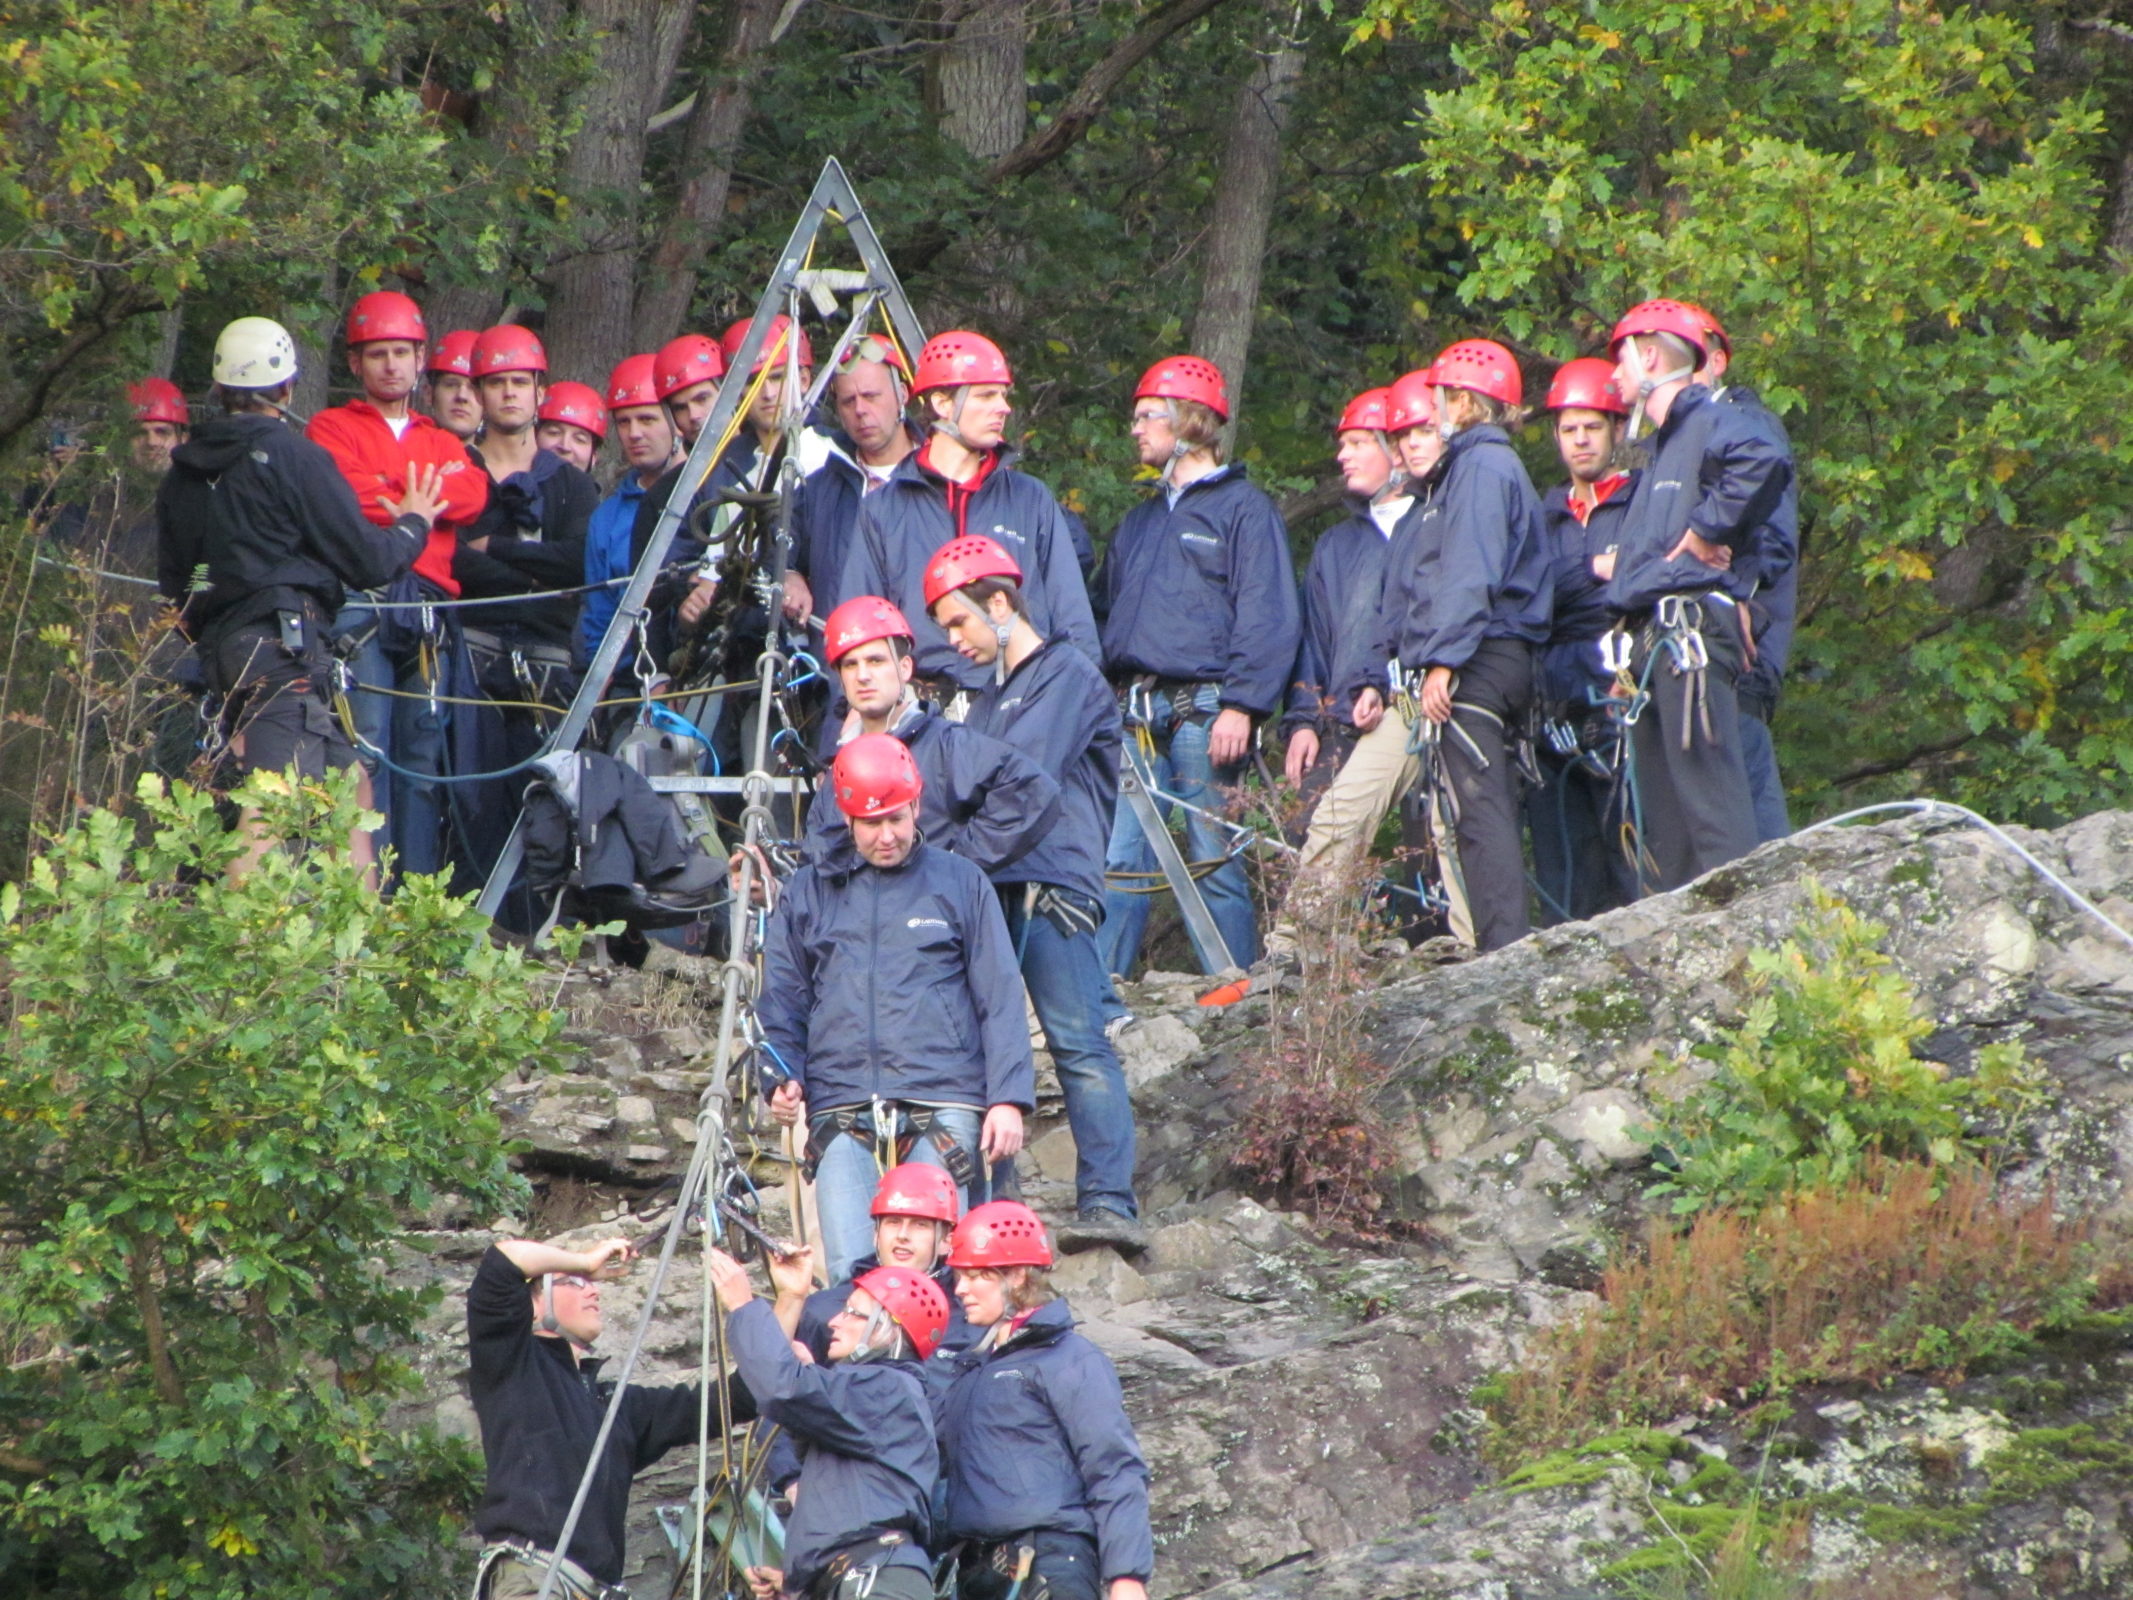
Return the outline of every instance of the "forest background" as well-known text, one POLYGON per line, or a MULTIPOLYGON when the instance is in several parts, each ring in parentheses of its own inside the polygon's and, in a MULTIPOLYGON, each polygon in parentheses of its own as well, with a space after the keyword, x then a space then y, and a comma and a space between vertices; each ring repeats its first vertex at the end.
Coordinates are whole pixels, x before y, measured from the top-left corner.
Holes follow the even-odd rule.
MULTIPOLYGON (((214 330, 234 314, 279 315, 307 347, 304 412, 344 396, 335 331, 351 299, 374 286, 410 288, 440 330, 517 317, 543 330, 556 376, 599 382, 615 358, 746 313, 825 156, 844 161, 929 328, 977 326, 1010 351, 1027 462, 1104 536, 1140 494, 1124 429, 1132 380, 1154 356, 1188 348, 1220 361, 1241 397, 1240 453, 1288 512, 1299 565, 1338 507, 1330 428, 1344 399, 1475 333, 1512 345, 1536 400, 1555 361, 1599 350, 1618 310, 1654 293, 1704 301, 1734 334, 1735 372, 1782 412, 1799 451, 1807 548, 1799 639, 1776 733, 1797 820, 1894 794, 1935 793, 2038 824, 2118 801, 2133 745, 2133 488, 2126 421, 2133 290, 2133 2, 1934 4, 1918 0, 1151 0, 393 0, 0 0, 0 601, 10 622, 0 740, 0 860, 18 864, 53 765, 25 754, 55 736, 48 682, 83 672, 84 633, 15 511, 14 486, 48 477, 55 433, 89 440, 56 492, 126 496, 124 379, 161 371, 201 397, 214 330)), ((1520 440, 1541 485, 1561 476, 1544 426, 1520 440)))

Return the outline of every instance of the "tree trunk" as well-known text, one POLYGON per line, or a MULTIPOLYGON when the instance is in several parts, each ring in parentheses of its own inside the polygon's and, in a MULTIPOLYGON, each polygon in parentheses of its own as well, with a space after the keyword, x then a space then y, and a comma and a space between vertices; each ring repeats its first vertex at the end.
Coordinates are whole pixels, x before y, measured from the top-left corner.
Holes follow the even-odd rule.
POLYGON ((949 34, 933 58, 930 89, 942 132, 964 150, 987 165, 1018 147, 1027 127, 1026 41, 1027 35, 1026 0, 949 0, 941 15, 949 34))
POLYGON ((496 324, 504 305, 504 292, 499 284, 492 282, 448 284, 430 291, 425 298, 425 318, 433 345, 448 332, 458 330, 479 330, 496 324))
POLYGON ((1226 377, 1234 416, 1240 407, 1271 219, 1278 190, 1283 136, 1305 59, 1298 37, 1302 13, 1286 0, 1274 0, 1270 15, 1276 36, 1241 88, 1226 132, 1221 169, 1211 203, 1200 301, 1192 327, 1191 350, 1219 366, 1226 377))
POLYGON ((652 351, 681 332, 695 293, 697 277, 727 205, 733 162, 752 103, 752 85, 782 12, 778 0, 733 0, 726 40, 717 65, 701 85, 685 131, 681 187, 647 261, 634 307, 635 349, 652 351))
POLYGON ((631 350, 634 291, 640 245, 641 195, 649 116, 661 106, 695 9, 690 0, 586 0, 582 13, 598 37, 599 64, 578 100, 579 130, 564 164, 562 189, 572 202, 573 240, 552 264, 545 341, 553 373, 600 385, 611 366, 631 350))
POLYGON ((287 320, 286 326, 298 349, 298 372, 291 403, 297 417, 307 420, 333 403, 330 391, 338 373, 343 384, 351 383, 344 364, 336 364, 336 340, 342 318, 342 277, 337 264, 329 263, 321 270, 317 303, 331 309, 314 321, 287 320))

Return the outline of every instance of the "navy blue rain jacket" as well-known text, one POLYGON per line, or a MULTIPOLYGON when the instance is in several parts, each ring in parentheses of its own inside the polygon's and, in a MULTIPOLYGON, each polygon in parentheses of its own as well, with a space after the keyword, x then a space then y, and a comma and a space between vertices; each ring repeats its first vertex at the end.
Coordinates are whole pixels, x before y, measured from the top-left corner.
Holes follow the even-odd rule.
MULTIPOLYGON (((969 726, 950 722, 929 704, 918 701, 890 729, 909 749, 923 781, 918 825, 926 842, 970 861, 997 882, 1039 848, 1063 809, 1060 787, 1049 772, 999 740, 969 726)), ((849 847, 849 822, 836 804, 830 781, 825 780, 810 803, 805 844, 809 858, 819 863, 849 847)), ((1008 881, 1029 881, 1015 874, 1008 881)))
MULTIPOLYGON (((1785 487, 1767 521, 1757 530, 1753 560, 1747 564, 1753 591, 1735 582, 1727 586, 1738 598, 1753 598, 1764 613, 1762 628, 1756 639, 1757 661, 1741 678, 1742 693, 1774 702, 1780 690, 1797 621, 1800 544, 1797 471, 1787 473, 1785 487)), ((1739 408, 1745 419, 1791 461, 1791 442, 1782 422, 1749 386, 1730 385, 1717 393, 1722 406, 1739 408)))
POLYGON ((780 1062, 801 1086, 812 1112, 884 1099, 975 1106, 1009 1104, 1033 1110, 1033 1070, 1020 972, 997 896, 975 864, 921 842, 898 869, 878 870, 860 859, 848 835, 826 863, 804 866, 786 883, 765 941, 765 979, 756 1014, 780 1062))
POLYGON ((1588 705, 1587 687, 1604 692, 1612 677, 1603 670, 1596 641, 1614 625, 1615 614, 1607 602, 1607 582, 1594 575, 1591 561, 1619 543, 1627 509, 1634 492, 1634 474, 1593 509, 1582 525, 1571 508, 1568 483, 1553 486, 1542 499, 1552 563, 1554 610, 1550 634, 1541 656, 1545 698, 1552 704, 1588 705))
POLYGON ((1115 696, 1096 666, 1082 652, 1046 641, 1011 672, 1003 686, 988 682, 973 698, 965 727, 1019 750, 1043 773, 1059 775, 1061 801, 1054 825, 1039 831, 1034 846, 1010 867, 989 874, 996 883, 1050 883, 1103 902, 1106 849, 1118 792, 1123 727, 1115 696))
POLYGON ((1692 385, 1677 395, 1653 438, 1650 462, 1640 475, 1627 515, 1608 602, 1622 615, 1648 612, 1664 595, 1729 590, 1729 574, 1708 566, 1686 552, 1670 562, 1666 556, 1687 529, 1732 551, 1743 583, 1752 579, 1759 531, 1776 513, 1794 474, 1788 445, 1756 416, 1763 408, 1719 403, 1706 386, 1692 385))
POLYGON ((1104 603, 1103 664, 1113 677, 1145 673, 1171 679, 1219 684, 1221 705, 1264 717, 1281 706, 1301 634, 1301 616, 1285 525, 1271 499, 1248 480, 1242 465, 1231 465, 1187 485, 1172 505, 1161 491, 1128 513, 1115 530, 1097 581, 1104 603))
POLYGON ((1363 681, 1374 669, 1381 683, 1386 659, 1370 660, 1391 541, 1371 516, 1366 502, 1350 497, 1351 515, 1323 533, 1313 551, 1304 583, 1301 640, 1281 722, 1284 739, 1298 729, 1345 723, 1353 705, 1353 690, 1343 696, 1336 686, 1363 681))
POLYGON ((896 1529, 908 1537, 890 1550, 883 1564, 930 1570, 930 1502, 938 1476, 938 1451, 925 1386, 915 1362, 895 1361, 809 1365, 798 1361, 768 1302, 756 1298, 733 1312, 726 1323, 737 1370, 759 1402, 762 1416, 786 1429, 799 1446, 801 1488, 786 1528, 784 1579, 789 1593, 806 1594, 836 1552, 896 1529))
POLYGON ((1396 658, 1408 672, 1439 665, 1456 670, 1465 665, 1486 638, 1514 638, 1538 645, 1548 637, 1553 605, 1552 574, 1546 528, 1539 499, 1504 430, 1491 424, 1464 428, 1447 443, 1444 457, 1393 534, 1376 643, 1371 654, 1373 676, 1347 688, 1384 687, 1383 662, 1396 658))
POLYGON ((886 484, 862 501, 836 590, 843 599, 874 593, 895 602, 912 624, 916 635, 916 670, 923 678, 949 680, 964 688, 980 688, 990 671, 962 658, 931 618, 924 604, 923 574, 934 553, 950 539, 965 534, 991 537, 1011 554, 1024 572, 1022 591, 1033 626, 1045 637, 1077 646, 1096 661, 1101 648, 1065 515, 1044 483, 1013 469, 1014 452, 1004 450, 971 496, 959 522, 948 506, 948 481, 922 464, 923 448, 904 458, 886 484))
POLYGON ((1124 1405, 1116 1371, 1098 1348, 1073 1330, 1073 1316, 1064 1300, 1052 1300, 998 1348, 972 1350, 928 1363, 946 1483, 946 1538, 994 1541, 1029 1531, 1049 1529, 1094 1536, 1101 1582, 1150 1576, 1154 1556, 1149 1514, 1149 1473, 1124 1405))

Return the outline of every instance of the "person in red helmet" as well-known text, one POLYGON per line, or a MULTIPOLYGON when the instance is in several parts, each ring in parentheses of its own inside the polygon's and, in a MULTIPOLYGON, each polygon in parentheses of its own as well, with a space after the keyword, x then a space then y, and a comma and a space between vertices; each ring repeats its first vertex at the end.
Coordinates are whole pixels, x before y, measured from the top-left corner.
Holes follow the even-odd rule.
POLYGON ((942 1168, 921 1162, 906 1162, 891 1168, 879 1181, 870 1208, 873 1226, 873 1250, 854 1263, 850 1276, 812 1294, 805 1303, 794 1337, 810 1349, 817 1362, 828 1361, 832 1322, 845 1305, 856 1280, 877 1267, 912 1270, 930 1276, 948 1298, 949 1321, 936 1349, 947 1354, 965 1348, 976 1337, 953 1298, 953 1274, 947 1262, 949 1236, 961 1214, 961 1201, 953 1177, 942 1168))
POLYGON ((1632 405, 1631 429, 1649 424, 1651 457, 1629 502, 1610 580, 1609 602, 1620 619, 1610 648, 1627 659, 1617 685, 1626 698, 1649 697, 1632 731, 1629 768, 1630 814, 1637 823, 1640 878, 1646 889, 1673 889, 1746 853, 1759 843, 1740 730, 1736 684, 1753 657, 1753 623, 1735 588, 1751 593, 1757 540, 1783 504, 1794 477, 1789 447, 1746 408, 1720 404, 1697 376, 1715 342, 1708 313, 1676 300, 1652 300, 1630 309, 1612 330, 1617 388, 1632 405))
MULTIPOLYGON (((655 381, 656 355, 642 354, 627 357, 612 370, 604 398, 608 419, 624 459, 625 472, 589 519, 586 544, 585 583, 600 584, 628 578, 632 570, 631 549, 636 520, 647 495, 675 463, 676 437, 668 411, 659 399, 655 381)), ((579 626, 581 649, 588 660, 597 648, 620 601, 619 585, 590 592, 584 599, 579 626)))
POLYGON ((536 439, 540 447, 551 451, 582 472, 592 474, 597 454, 606 437, 609 425, 605 400, 600 392, 585 384, 567 380, 548 386, 537 412, 536 439))
POLYGON ((786 881, 765 933, 764 981, 756 1003, 773 1114, 783 1121, 807 1120, 806 1163, 814 1179, 826 1262, 832 1281, 847 1277, 869 1244, 869 1205, 885 1168, 914 1159, 950 1172, 964 1200, 984 1180, 980 1165, 1013 1156, 1021 1148, 1024 1116, 1033 1108, 1033 1072, 1019 970, 997 899, 980 868, 921 839, 918 824, 923 784, 909 748, 893 737, 868 734, 841 749, 830 773, 834 802, 846 820, 844 837, 786 881))
MULTIPOLYGON (((376 763, 372 770, 374 804, 385 820, 374 836, 379 848, 392 847, 400 874, 438 872, 444 863, 442 790, 422 778, 443 772, 448 709, 428 696, 440 686, 426 677, 422 613, 382 611, 364 601, 448 600, 461 592, 452 570, 460 533, 476 521, 487 504, 488 486, 458 438, 415 407, 429 335, 421 309, 406 294, 381 290, 359 296, 346 318, 347 363, 363 392, 360 398, 316 413, 305 434, 333 457, 371 522, 387 525, 389 503, 403 495, 413 472, 435 468, 445 502, 407 581, 386 592, 352 596, 333 624, 332 635, 354 678, 353 715, 362 740, 403 772, 376 763)), ((449 613, 429 613, 431 659, 458 653, 457 628, 449 613)))
POLYGON ((1021 592, 1021 570, 1008 551, 989 539, 970 536, 944 544, 928 568, 924 593, 935 619, 964 658, 992 669, 991 681, 975 693, 965 727, 1011 746, 1060 781, 1061 801, 1056 820, 1019 861, 994 874, 1030 997, 1060 1081, 1076 1147, 1076 1217, 1064 1239, 1070 1249, 1110 1244, 1129 1251, 1145 1248, 1134 1185, 1136 1137, 1131 1099, 1104 1017, 1109 988, 1096 937, 1104 915, 1104 853, 1118 789, 1122 726, 1115 700, 1099 669, 1079 652, 1047 641, 1031 626, 1021 592))
MULTIPOLYGON (((1053 827, 1061 808, 1060 786, 1048 772, 1013 748, 966 725, 953 722, 911 691, 913 629, 901 611, 879 596, 857 596, 843 604, 825 622, 824 657, 849 708, 840 746, 865 736, 891 735, 907 747, 926 786, 919 820, 929 843, 973 862, 995 880, 1032 852, 1053 827)), ((806 843, 815 857, 840 849, 846 826, 830 785, 824 784, 809 809, 806 843)))
POLYGON ((837 425, 827 442, 826 460, 804 482, 794 515, 795 539, 787 586, 787 614, 828 616, 845 598, 839 579, 862 500, 880 491, 922 439, 907 417, 909 370, 904 354, 887 340, 869 335, 856 341, 831 381, 830 395, 837 425))
POLYGON ((152 376, 127 385, 127 399, 136 427, 130 451, 135 465, 146 474, 159 475, 168 469, 171 450, 189 435, 190 413, 182 391, 166 378, 152 376))
POLYGON ((1620 846, 1620 726, 1607 712, 1613 677, 1603 664, 1599 641, 1614 624, 1603 575, 1618 545, 1636 474, 1617 465, 1621 427, 1630 409, 1614 385, 1613 363, 1593 357, 1567 361, 1553 376, 1545 403, 1567 477, 1542 498, 1553 564, 1554 616, 1539 662, 1544 735, 1535 752, 1543 780, 1525 798, 1542 925, 1587 918, 1635 898, 1635 882, 1620 846))
MULTIPOLYGON (((1232 962, 1247 967, 1258 957, 1258 923, 1243 862, 1229 853, 1230 838, 1200 813, 1222 811, 1242 780, 1260 722, 1279 713, 1301 635, 1301 614, 1285 524, 1271 500, 1227 457, 1224 431, 1232 419, 1223 374, 1196 356, 1173 356, 1151 365, 1134 390, 1130 429, 1141 466, 1158 470, 1158 491, 1128 513, 1115 530, 1095 584, 1103 611, 1103 663, 1130 728, 1152 740, 1154 784, 1188 806, 1184 826, 1191 860, 1226 860, 1199 884, 1232 962)), ((1149 896, 1112 890, 1100 944, 1107 972, 1124 976, 1133 969, 1150 909, 1149 896)), ((1112 873, 1151 873, 1156 857, 1131 806, 1117 806, 1106 861, 1112 873)))
POLYGON ((951 1235, 949 1258, 964 1315, 982 1337, 964 1352, 935 1356, 928 1371, 942 1458, 945 1541, 960 1541, 955 1593, 959 1600, 996 1600, 1008 1593, 1027 1551, 1030 1561, 1021 1592, 1049 1600, 1145 1600, 1154 1561, 1147 1469, 1112 1362, 1076 1329, 1072 1311, 1047 1280, 1054 1256, 1040 1219, 1019 1202, 999 1201, 973 1208, 951 1235))
POLYGON ((479 390, 473 378, 472 353, 479 330, 449 331, 432 345, 426 366, 428 415, 441 427, 465 443, 473 442, 481 431, 482 413, 479 390))
POLYGON ((756 1297, 744 1267, 720 1250, 706 1250, 706 1268, 722 1308, 737 1373, 765 1418, 779 1425, 797 1443, 800 1471, 791 1515, 785 1526, 784 1569, 753 1568, 746 1574, 756 1592, 828 1600, 933 1600, 931 1502, 938 1479, 938 1450, 920 1366, 934 1354, 949 1320, 947 1298, 930 1276, 911 1268, 877 1267, 856 1278, 831 1325, 827 1362, 802 1361, 793 1339, 812 1287, 812 1250, 802 1248, 767 1262, 777 1298, 769 1305, 756 1297))
POLYGON ((923 608, 924 572, 934 552, 952 537, 978 533, 1007 547, 1025 572, 1024 596, 1033 622, 1045 635, 1100 659, 1098 636, 1065 515, 1045 484, 1015 468, 1016 453, 1006 442, 1013 375, 1001 347, 976 332, 956 330, 933 336, 918 355, 910 390, 924 442, 902 459, 879 491, 864 497, 837 582, 841 595, 884 595, 917 620, 916 673, 919 683, 945 700, 982 685, 984 673, 959 655, 923 608))

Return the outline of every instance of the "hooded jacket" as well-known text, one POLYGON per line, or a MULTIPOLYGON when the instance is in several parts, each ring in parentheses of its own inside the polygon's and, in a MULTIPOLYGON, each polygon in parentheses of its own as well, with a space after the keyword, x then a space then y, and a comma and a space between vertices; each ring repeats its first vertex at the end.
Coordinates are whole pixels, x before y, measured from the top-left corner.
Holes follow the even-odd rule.
MULTIPOLYGON (((1741 675, 1740 693, 1774 705, 1789 663, 1790 648, 1797 621, 1800 544, 1797 472, 1787 472, 1785 486, 1767 520, 1757 529, 1752 560, 1746 564, 1753 591, 1729 583, 1736 598, 1753 598, 1762 613, 1755 664, 1741 675)), ((1793 456, 1787 429, 1750 386, 1731 384, 1715 393, 1722 407, 1738 408, 1745 423, 1790 463, 1793 456)))
POLYGON ((1231 464, 1186 485, 1174 500, 1159 492, 1128 513, 1115 531, 1097 580, 1104 610, 1103 665, 1113 679, 1147 672, 1162 678, 1220 684, 1220 704, 1264 718, 1281 706, 1301 633, 1301 616, 1285 525, 1271 499, 1249 481, 1242 465, 1231 464))
MULTIPOLYGON (((567 1341, 534 1333, 534 1287, 500 1249, 490 1246, 466 1295, 471 1400, 479 1420, 488 1476, 474 1522, 483 1540, 527 1539, 540 1549, 554 1551, 613 1388, 599 1379, 600 1359, 573 1360, 567 1341)), ((650 1387, 633 1384, 626 1393, 568 1555, 604 1583, 619 1583, 623 1577, 625 1521, 631 1478, 667 1451, 696 1438, 702 1391, 696 1386, 650 1387)), ((736 1420, 752 1420, 758 1412, 745 1387, 729 1386, 736 1420)))
POLYGON ((938 1451, 925 1389, 915 1362, 890 1360, 813 1365, 798 1361, 768 1302, 755 1298, 729 1315, 727 1329, 738 1376, 759 1399, 762 1416, 784 1428, 798 1444, 801 1489, 785 1527, 784 1574, 787 1593, 807 1595, 837 1551, 871 1544, 886 1532, 901 1532, 905 1539, 887 1548, 881 1565, 906 1566, 930 1573, 931 1500, 938 1477, 938 1451))
POLYGON ((1071 1311, 1062 1299, 1042 1305, 1000 1346, 935 1357, 928 1364, 946 1488, 945 1538, 992 1542, 1029 1531, 1049 1529, 1092 1536, 1096 1541, 1100 1582, 1150 1576, 1154 1555, 1149 1513, 1149 1476, 1111 1363, 1095 1345, 1075 1331, 1071 1311))
MULTIPOLYGON (((454 559, 454 574, 467 598, 542 594, 579 587, 584 581, 586 532, 600 497, 595 480, 550 451, 541 448, 530 467, 493 484, 484 513, 466 529, 454 559), (469 540, 487 538, 487 549, 476 549, 469 540)), ((520 604, 479 608, 467 614, 467 626, 496 630, 511 624, 544 643, 570 648, 580 607, 575 594, 520 604)))
POLYGON ((1322 534, 1312 554, 1304 584, 1301 637, 1281 723, 1284 740, 1298 729, 1345 723, 1353 705, 1353 691, 1341 696, 1336 686, 1368 680, 1373 667, 1382 681, 1385 659, 1370 660, 1391 541, 1371 516, 1367 502, 1352 496, 1346 500, 1351 514, 1322 534))
POLYGON ((1045 641, 998 685, 989 681, 974 697, 965 728, 1013 747, 1043 773, 1059 775, 1060 802, 1053 825, 1032 829, 1033 845, 1018 859, 988 874, 996 884, 1034 883, 1059 885, 1101 904, 1105 893, 1105 856, 1119 787, 1122 723, 1115 696, 1096 666, 1079 651, 1045 641))
POLYGON ((278 416, 241 412, 207 420, 175 451, 156 500, 159 591, 180 609, 182 626, 193 640, 311 604, 329 617, 341 608, 347 588, 379 589, 406 571, 425 545, 418 521, 407 517, 382 527, 366 519, 346 478, 327 451, 299 435, 278 416))
POLYGON ((1676 395, 1653 438, 1649 463, 1640 475, 1627 513, 1608 601, 1619 614, 1636 617, 1650 610, 1667 594, 1733 593, 1733 586, 1752 582, 1758 532, 1776 514, 1794 475, 1788 447, 1747 406, 1720 404, 1705 385, 1691 385, 1676 395), (1687 553, 1667 559, 1685 530, 1730 550, 1744 569, 1737 579, 1687 553))
POLYGON ((1538 495, 1503 429, 1491 424, 1464 428, 1447 443, 1443 458, 1426 483, 1416 486, 1416 502, 1393 532, 1376 639, 1361 667, 1374 675, 1341 687, 1347 692, 1386 685, 1384 663, 1395 659, 1408 672, 1439 666, 1456 670, 1466 664, 1485 639, 1508 638, 1539 644, 1548 636, 1553 604, 1549 549, 1538 495))
MULTIPOLYGON (((929 704, 914 701, 889 731, 908 746, 922 779, 919 820, 922 835, 929 843, 972 862, 994 881, 1030 881, 1010 871, 1042 844, 1061 812, 1061 788, 1048 771, 998 739, 968 725, 950 722, 929 704)), ((826 780, 816 793, 808 812, 806 844, 809 857, 819 863, 849 848, 849 827, 826 780)))
POLYGON ((410 410, 405 429, 396 437, 382 413, 365 398, 316 413, 306 430, 306 437, 328 450, 355 492, 359 508, 370 522, 387 527, 394 519, 384 505, 406 495, 409 465, 440 468, 443 504, 421 555, 413 562, 413 572, 454 596, 460 592, 452 570, 458 530, 477 520, 488 502, 488 476, 473 464, 462 441, 424 414, 410 410))
POLYGON ((1541 655, 1545 699, 1551 705, 1587 705, 1587 687, 1604 692, 1610 679, 1601 667, 1597 640, 1614 626, 1615 614, 1607 602, 1607 583, 1593 574, 1592 560, 1620 542, 1625 513, 1633 495, 1635 474, 1619 476, 1615 487, 1580 521, 1571 504, 1568 483, 1553 485, 1542 501, 1552 565, 1554 613, 1548 641, 1541 655))
POLYGON ((755 1011, 779 1062, 802 1088, 811 1113, 883 1099, 941 1104, 1034 1107, 1033 1070, 1020 972, 996 895, 977 865, 920 841, 901 866, 883 871, 863 862, 847 833, 839 846, 788 879, 766 932, 764 984, 755 1011))
POLYGON ((904 458, 884 486, 862 500, 835 590, 842 600, 874 593, 892 601, 912 623, 916 636, 916 670, 924 678, 950 681, 969 689, 981 688, 990 669, 975 666, 957 653, 924 606, 924 572, 934 553, 951 539, 965 533, 993 538, 1014 557, 1024 574, 1022 590, 1033 626, 1047 638, 1079 647, 1095 662, 1101 649, 1065 516, 1044 484, 1014 469, 1015 453, 1002 448, 958 512, 950 511, 950 482, 925 464, 923 447, 904 458))

